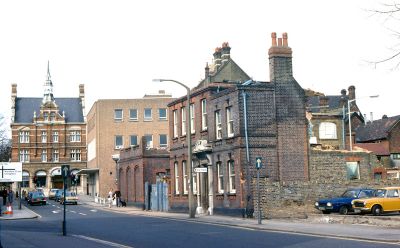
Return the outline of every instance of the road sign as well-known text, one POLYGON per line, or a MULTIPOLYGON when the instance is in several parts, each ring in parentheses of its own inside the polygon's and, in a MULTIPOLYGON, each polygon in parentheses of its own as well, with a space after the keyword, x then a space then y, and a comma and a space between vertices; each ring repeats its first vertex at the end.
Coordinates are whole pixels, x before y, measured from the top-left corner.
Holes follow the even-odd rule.
POLYGON ((260 169, 262 166, 262 158, 260 157, 256 157, 256 169, 260 169))
POLYGON ((66 164, 65 164, 61 166, 61 172, 63 177, 66 178, 69 176, 70 166, 66 164))
POLYGON ((206 173, 207 171, 207 167, 195 167, 194 170, 194 172, 199 173, 206 173))
POLYGON ((1 162, 0 165, 0 182, 22 182, 22 163, 20 162, 1 162))

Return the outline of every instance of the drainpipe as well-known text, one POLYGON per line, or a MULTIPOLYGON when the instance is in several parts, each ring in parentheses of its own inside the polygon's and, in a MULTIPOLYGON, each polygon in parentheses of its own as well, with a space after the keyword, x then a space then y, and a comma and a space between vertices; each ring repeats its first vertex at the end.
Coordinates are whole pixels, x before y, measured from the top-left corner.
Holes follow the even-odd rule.
MULTIPOLYGON (((242 92, 244 111, 245 133, 246 153, 246 158, 247 162, 246 169, 246 185, 247 189, 246 204, 246 215, 251 208, 252 208, 251 200, 251 191, 250 182, 251 178, 250 173, 250 168, 249 150, 248 133, 247 114, 247 107, 246 94, 244 90, 242 92)), ((243 85, 247 85, 251 80, 250 80, 243 84, 243 85)))

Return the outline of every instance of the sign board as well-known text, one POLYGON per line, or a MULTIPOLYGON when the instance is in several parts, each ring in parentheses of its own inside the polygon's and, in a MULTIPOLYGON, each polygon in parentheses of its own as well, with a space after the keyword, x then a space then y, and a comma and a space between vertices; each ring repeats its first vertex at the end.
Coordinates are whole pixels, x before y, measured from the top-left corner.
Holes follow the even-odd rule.
POLYGON ((207 171, 207 167, 195 167, 194 170, 194 172, 199 173, 206 173, 207 171))
POLYGON ((262 166, 262 158, 260 157, 256 157, 256 168, 257 170, 261 168, 262 166))
POLYGON ((67 178, 69 176, 70 166, 66 164, 65 164, 61 166, 61 171, 63 178, 67 178))
POLYGON ((22 182, 22 163, 20 162, 1 162, 0 165, 0 182, 22 182))

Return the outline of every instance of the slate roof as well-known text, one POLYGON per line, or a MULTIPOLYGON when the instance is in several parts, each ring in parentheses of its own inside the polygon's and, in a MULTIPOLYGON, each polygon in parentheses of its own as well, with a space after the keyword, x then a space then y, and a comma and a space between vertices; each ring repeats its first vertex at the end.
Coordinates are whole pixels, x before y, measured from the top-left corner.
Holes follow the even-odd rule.
POLYGON ((389 117, 380 119, 359 127, 355 130, 356 132, 356 139, 355 137, 356 142, 365 142, 385 139, 387 138, 392 127, 394 127, 400 120, 400 115, 396 115, 398 116, 389 117))
MULTIPOLYGON (((33 114, 35 110, 38 116, 39 115, 42 102, 42 98, 33 98, 17 97, 15 104, 15 118, 14 123, 32 123, 33 119, 33 114)), ((55 102, 59 108, 59 113, 61 116, 64 110, 66 119, 65 118, 66 123, 84 123, 84 117, 80 98, 55 98, 55 102)))
MULTIPOLYGON (((320 97, 328 97, 328 109, 331 110, 337 109, 340 108, 340 100, 341 100, 343 96, 341 95, 330 95, 326 96, 308 96, 307 98, 307 102, 306 106, 308 107, 310 112, 314 113, 318 113, 321 112, 321 108, 318 108, 318 107, 320 103, 320 97)), ((346 100, 347 102, 347 97, 346 100)))

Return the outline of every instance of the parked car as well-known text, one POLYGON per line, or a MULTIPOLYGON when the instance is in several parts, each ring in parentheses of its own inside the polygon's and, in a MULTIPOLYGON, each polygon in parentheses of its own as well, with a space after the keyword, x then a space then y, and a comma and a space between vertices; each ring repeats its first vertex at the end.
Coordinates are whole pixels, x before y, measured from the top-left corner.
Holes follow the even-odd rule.
POLYGON ((352 207, 352 200, 360 198, 365 198, 373 196, 375 190, 370 188, 349 188, 339 197, 327 199, 322 199, 315 202, 315 208, 322 211, 322 213, 326 214, 330 214, 332 212, 337 212, 344 215, 348 214, 350 212, 354 211, 352 207))
POLYGON ((65 199, 64 196, 64 192, 62 192, 60 200, 60 204, 64 204, 65 201, 65 204, 72 204, 77 205, 78 199, 78 197, 75 192, 67 191, 66 190, 65 199))
POLYGON ((54 201, 59 202, 63 192, 63 190, 61 189, 56 192, 54 197, 54 201))
POLYGON ((34 191, 36 192, 32 192, 31 196, 28 200, 28 204, 33 205, 37 204, 40 205, 46 205, 46 198, 43 192, 42 192, 34 191))
POLYGON ((55 196, 57 192, 58 191, 61 189, 57 189, 53 188, 55 189, 50 189, 48 196, 48 199, 55 199, 55 196))
POLYGON ((364 214, 367 213, 371 213, 374 215, 380 215, 385 212, 389 212, 400 211, 400 186, 398 187, 384 187, 376 190, 372 198, 364 199, 357 199, 352 201, 352 205, 356 213, 360 213, 364 214))

